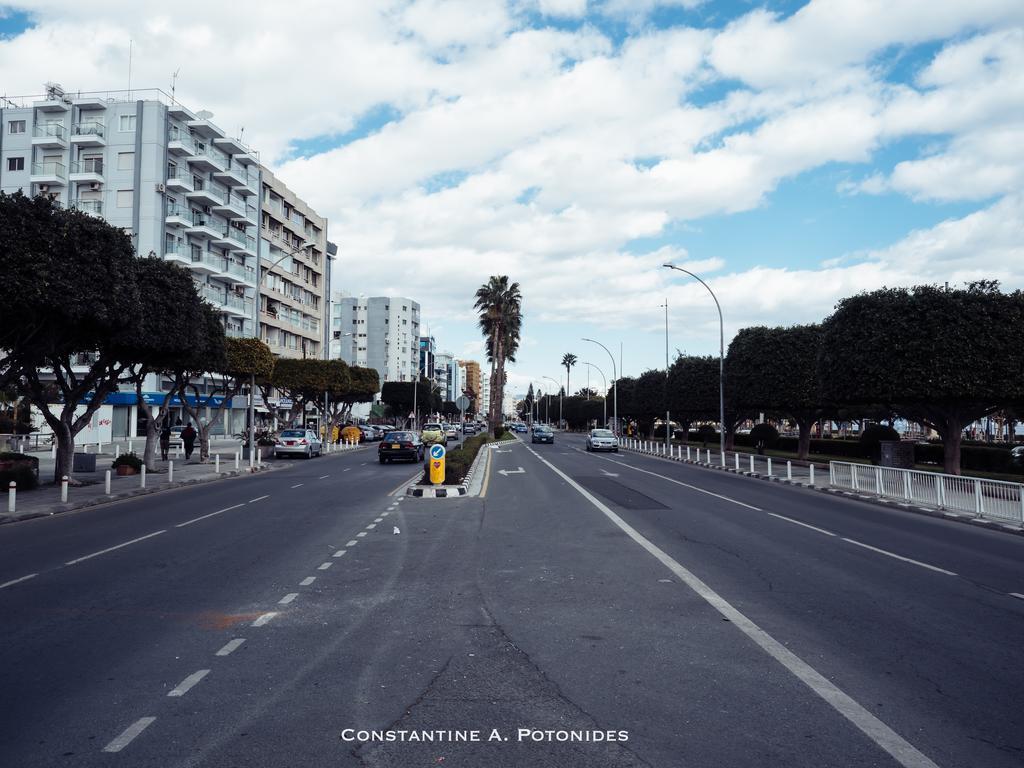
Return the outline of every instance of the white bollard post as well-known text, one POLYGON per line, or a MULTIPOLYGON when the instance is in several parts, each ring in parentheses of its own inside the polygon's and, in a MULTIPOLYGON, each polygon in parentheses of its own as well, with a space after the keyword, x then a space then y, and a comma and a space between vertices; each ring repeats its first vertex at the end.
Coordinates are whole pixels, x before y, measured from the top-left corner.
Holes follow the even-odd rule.
POLYGON ((16 489, 17 485, 15 481, 10 481, 9 485, 8 500, 8 512, 13 514, 16 510, 16 489))
POLYGON ((787 472, 787 480, 792 480, 792 470, 791 461, 787 460, 786 464, 787 472))
POLYGON ((111 495, 111 470, 105 470, 105 482, 104 480, 105 495, 111 495))
POLYGON ((690 461, 692 457, 691 456, 691 447, 687 446, 686 450, 687 456, 687 461, 690 461))
POLYGON ((175 458, 180 458, 181 456, 182 447, 180 443, 176 445, 175 450, 175 458))
POLYGON ((240 454, 237 450, 235 453, 234 460, 234 469, 238 471, 240 464, 240 454))
POLYGON ((128 453, 133 453, 133 444, 132 440, 128 440, 128 453))
POLYGON ((220 473, 220 458, 219 453, 215 455, 215 473, 219 475, 220 473))
POLYGON ((56 443, 54 443, 51 447, 51 453, 50 458, 52 459, 56 459, 56 443))
POLYGON ((141 469, 140 480, 140 488, 146 488, 146 468, 144 464, 141 469))
POLYGON ((98 454, 102 454, 103 450, 103 444, 102 442, 98 442, 98 446, 97 451, 98 454))
POLYGON ((726 465, 726 453, 723 451, 720 456, 720 466, 724 468, 726 465))
POLYGON ((815 484, 815 480, 814 476, 815 468, 813 462, 809 466, 809 473, 810 471, 809 480, 809 485, 813 487, 815 484))
POLYGON ((735 464, 735 470, 738 472, 740 468, 740 456, 738 452, 734 454, 735 464))
POLYGON ((89 452, 89 445, 90 444, 87 443, 83 444, 83 452, 86 454, 90 453, 89 452))
POLYGON ((61 486, 61 503, 67 503, 68 499, 68 493, 69 479, 66 475, 62 477, 61 486))
POLYGON ((173 482, 173 478, 174 464, 173 460, 168 462, 168 483, 173 482))
POLYGON ((752 453, 749 458, 749 470, 752 475, 755 470, 755 458, 752 453))
POLYGON ((768 477, 772 477, 772 461, 771 457, 767 457, 767 473, 768 477))

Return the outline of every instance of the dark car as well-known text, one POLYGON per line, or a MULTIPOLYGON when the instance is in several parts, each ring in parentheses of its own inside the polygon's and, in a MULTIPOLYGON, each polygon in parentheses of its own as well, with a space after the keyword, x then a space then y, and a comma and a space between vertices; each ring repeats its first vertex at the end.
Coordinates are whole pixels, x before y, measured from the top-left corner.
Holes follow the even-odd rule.
POLYGON ((416 462, 423 461, 424 455, 424 445, 419 436, 410 431, 393 431, 385 434, 378 448, 378 457, 381 464, 389 463, 393 460, 404 460, 416 462))
POLYGON ((463 434, 470 435, 475 434, 477 430, 475 424, 471 422, 465 422, 462 428, 463 434))
POLYGON ((1011 449, 1010 456, 1012 466, 1020 468, 1020 467, 1024 467, 1024 444, 1011 449))
POLYGON ((531 443, 548 443, 553 444, 554 440, 554 433, 549 427, 542 425, 538 425, 533 428, 531 443))

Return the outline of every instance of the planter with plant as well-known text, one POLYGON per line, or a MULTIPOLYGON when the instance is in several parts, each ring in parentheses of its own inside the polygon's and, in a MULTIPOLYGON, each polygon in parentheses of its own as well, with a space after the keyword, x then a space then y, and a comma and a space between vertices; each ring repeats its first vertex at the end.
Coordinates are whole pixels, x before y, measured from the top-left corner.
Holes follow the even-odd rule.
POLYGON ((143 463, 134 452, 119 455, 112 463, 112 468, 114 468, 118 476, 123 476, 134 475, 140 472, 143 465, 143 463))

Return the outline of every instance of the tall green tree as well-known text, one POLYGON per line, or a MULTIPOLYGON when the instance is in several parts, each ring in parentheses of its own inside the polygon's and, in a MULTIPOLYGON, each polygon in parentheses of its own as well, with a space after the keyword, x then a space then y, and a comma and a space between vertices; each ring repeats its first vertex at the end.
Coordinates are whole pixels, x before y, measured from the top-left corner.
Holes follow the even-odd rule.
MULTIPOLYGON (((273 371, 269 381, 271 385, 291 401, 287 419, 287 426, 303 426, 296 423, 306 411, 309 405, 322 409, 323 394, 328 390, 330 376, 329 361, 313 358, 277 358, 274 362, 273 371)), ((339 380, 332 384, 341 390, 347 385, 347 367, 343 370, 334 371, 339 380)))
POLYGON ((821 326, 816 324, 771 328, 761 326, 741 329, 730 343, 725 363, 730 399, 740 411, 751 414, 763 412, 777 418, 790 418, 799 428, 798 458, 806 459, 809 452, 812 425, 823 412, 818 377, 818 360, 822 331, 821 326))
POLYGON ((824 398, 835 405, 885 405, 903 417, 935 429, 943 440, 945 472, 960 473, 960 449, 963 430, 971 423, 1024 398, 1024 346, 1021 342, 1021 330, 1024 326, 1024 292, 1002 293, 996 284, 986 281, 951 290, 935 286, 883 289, 843 299, 824 323, 818 372, 824 398))
POLYGON ((15 385, 19 393, 38 408, 56 440, 55 482, 65 475, 71 476, 75 436, 87 426, 108 395, 114 392, 137 351, 137 338, 128 331, 140 322, 144 308, 137 275, 137 261, 130 240, 121 229, 79 211, 60 209, 45 197, 29 198, 19 193, 12 195, 0 194, 0 272, 4 277, 4 294, 0 304, 0 387, 15 385))
POLYGON ((668 406, 673 419, 679 424, 684 435, 688 435, 691 425, 696 422, 711 421, 719 421, 719 358, 710 356, 696 356, 680 354, 671 365, 668 377, 668 406))
POLYGON ((572 367, 576 364, 578 360, 577 356, 571 353, 565 353, 560 364, 566 369, 566 379, 565 392, 571 391, 570 386, 570 372, 572 367))
POLYGON ((478 313, 478 324, 484 336, 488 361, 491 365, 490 389, 490 401, 488 419, 491 429, 497 426, 500 420, 506 374, 505 369, 506 362, 514 362, 520 341, 522 320, 522 298, 519 284, 515 282, 510 283, 507 275, 493 276, 477 290, 474 306, 478 313))

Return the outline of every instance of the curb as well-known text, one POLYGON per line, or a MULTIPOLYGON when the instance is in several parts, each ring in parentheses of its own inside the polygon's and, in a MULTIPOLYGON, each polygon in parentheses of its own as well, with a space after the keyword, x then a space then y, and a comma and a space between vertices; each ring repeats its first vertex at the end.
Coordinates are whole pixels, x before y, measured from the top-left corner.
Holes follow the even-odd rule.
POLYGON ((934 507, 928 507, 873 495, 865 494, 850 490, 816 485, 812 486, 808 483, 775 475, 769 476, 746 470, 737 470, 732 467, 684 459, 673 459, 654 453, 625 448, 632 453, 675 463, 679 463, 721 471, 816 492, 830 494, 868 503, 883 507, 956 522, 1024 537, 1024 528, 990 519, 973 516, 966 513, 954 512, 934 507))
MULTIPOLYGON (((468 490, 474 475, 478 468, 482 458, 486 455, 484 450, 480 450, 477 455, 467 474, 459 485, 431 487, 412 485, 407 488, 406 495, 411 497, 422 498, 457 498, 468 495, 468 490)), ((514 437, 513 439, 501 440, 489 443, 484 446, 488 451, 498 446, 517 441, 514 437)))

